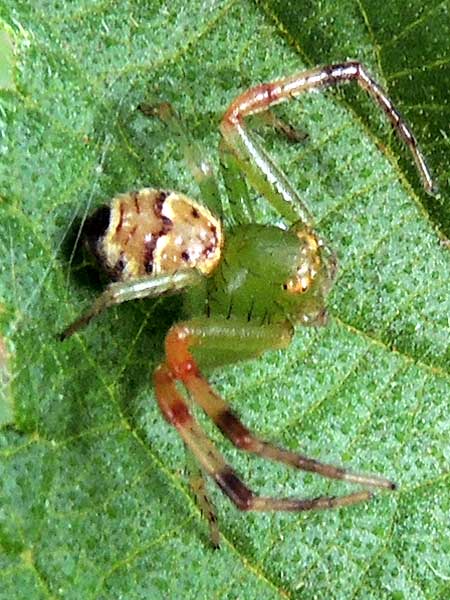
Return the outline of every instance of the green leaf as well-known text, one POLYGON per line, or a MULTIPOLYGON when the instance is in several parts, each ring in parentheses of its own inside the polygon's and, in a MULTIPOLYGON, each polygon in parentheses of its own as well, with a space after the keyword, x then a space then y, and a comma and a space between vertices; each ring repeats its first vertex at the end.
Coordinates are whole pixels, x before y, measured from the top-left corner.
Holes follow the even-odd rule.
MULTIPOLYGON (((450 192, 450 156, 448 83, 450 79, 450 6, 448 2, 433 1, 428 3, 391 1, 381 8, 377 2, 348 0, 327 3, 326 7, 320 8, 316 2, 303 2, 300 11, 296 3, 283 0, 262 0, 261 4, 269 17, 282 29, 288 42, 308 64, 317 64, 350 58, 355 58, 367 64, 387 88, 408 121, 412 123, 438 183, 440 195, 428 197, 422 190, 414 167, 406 153, 401 152, 399 163, 402 173, 410 182, 438 229, 450 238, 450 208, 447 200, 450 192)), ((380 114, 372 112, 371 127, 379 144, 392 146, 392 132, 385 127, 379 128, 380 114)), ((345 94, 351 101, 351 110, 366 123, 369 109, 364 97, 355 98, 354 93, 345 94)), ((398 144, 394 143, 396 155, 398 144)))
MULTIPOLYGON (((449 186, 448 119, 448 3, 389 3, 373 11, 362 2, 254 4, 234 1, 148 2, 68 1, 34 3, 2 0, 0 15, 11 29, 15 53, 15 87, 0 94, 0 191, 2 268, 0 272, 0 306, 2 379, 9 387, 5 398, 13 402, 14 422, 0 430, 0 598, 245 598, 446 598, 450 593, 449 459, 449 254, 439 239, 448 228, 448 210, 443 201, 449 186), (207 529, 187 486, 183 443, 160 415, 151 388, 151 372, 161 359, 164 333, 179 314, 178 298, 130 303, 104 314, 86 330, 62 344, 55 337, 99 292, 103 284, 73 251, 81 218, 117 192, 149 185, 175 188, 198 198, 198 190, 163 126, 137 113, 139 102, 171 101, 217 168, 218 121, 232 98, 252 84, 347 56, 363 60, 410 120, 441 184, 441 200, 426 199, 406 152, 392 138, 382 117, 357 92, 313 94, 280 108, 282 116, 309 134, 307 142, 292 145, 270 132, 263 132, 267 147, 300 192, 340 258, 339 276, 330 298, 331 323, 321 330, 298 329, 290 349, 211 373, 214 386, 240 412, 244 421, 264 436, 324 460, 391 477, 399 483, 398 493, 377 495, 371 503, 343 510, 309 514, 239 514, 215 488, 211 490, 219 515, 223 539, 220 551, 209 548, 207 529)), ((306 497, 347 492, 345 487, 240 454, 202 419, 211 436, 254 489, 266 494, 306 497)), ((274 218, 261 199, 257 201, 259 219, 274 218)))
POLYGON ((15 86, 14 81, 14 57, 13 46, 11 38, 4 23, 3 24, 0 19, 0 90, 14 89, 15 86))

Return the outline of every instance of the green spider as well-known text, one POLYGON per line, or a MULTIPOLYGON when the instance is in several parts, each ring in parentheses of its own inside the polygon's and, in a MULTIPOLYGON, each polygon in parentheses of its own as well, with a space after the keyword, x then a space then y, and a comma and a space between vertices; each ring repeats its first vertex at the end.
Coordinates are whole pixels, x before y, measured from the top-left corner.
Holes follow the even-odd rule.
POLYGON ((165 104, 153 109, 142 107, 143 112, 158 115, 179 140, 208 208, 177 192, 147 188, 118 196, 107 206, 102 206, 89 218, 84 227, 87 244, 101 266, 113 281, 90 309, 63 332, 62 339, 69 337, 107 307, 138 298, 154 297, 166 293, 183 292, 185 320, 170 327, 165 340, 165 361, 156 368, 154 375, 157 401, 164 416, 176 429, 200 466, 192 483, 202 508, 209 520, 213 544, 218 545, 219 535, 215 514, 205 492, 204 475, 210 476, 239 509, 261 511, 302 511, 346 506, 370 499, 371 493, 365 490, 341 496, 307 499, 260 497, 248 488, 201 429, 176 385, 177 380, 236 447, 251 453, 326 477, 371 487, 395 489, 394 483, 382 477, 356 474, 279 447, 261 439, 249 431, 202 375, 192 350, 226 355, 228 361, 253 358, 268 350, 288 347, 296 325, 323 325, 326 320, 325 300, 336 271, 335 255, 315 231, 308 211, 284 175, 265 152, 257 138, 245 125, 245 118, 305 92, 317 90, 346 81, 356 80, 386 114, 399 136, 409 147, 427 191, 433 191, 432 178, 416 140, 409 127, 383 91, 359 62, 346 62, 313 69, 275 82, 258 85, 246 91, 232 102, 221 121, 222 142, 220 146, 233 221, 225 237, 219 215, 223 213, 217 184, 210 168, 197 148, 190 142, 170 105, 165 104), (242 175, 246 176, 252 186, 272 204, 289 226, 285 228, 253 223, 252 208, 242 175))

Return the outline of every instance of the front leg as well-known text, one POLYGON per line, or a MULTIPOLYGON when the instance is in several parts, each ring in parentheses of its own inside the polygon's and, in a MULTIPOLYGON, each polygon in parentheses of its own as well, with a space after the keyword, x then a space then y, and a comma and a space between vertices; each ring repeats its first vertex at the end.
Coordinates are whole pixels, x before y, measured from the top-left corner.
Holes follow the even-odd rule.
POLYGON ((256 326, 250 323, 217 318, 213 319, 189 321, 173 326, 166 337, 166 361, 157 368, 154 375, 156 395, 161 410, 167 421, 174 426, 203 469, 239 509, 259 511, 302 511, 346 506, 369 499, 372 495, 367 490, 336 497, 321 497, 310 499, 259 497, 251 491, 228 464, 200 427, 190 412, 185 400, 176 386, 177 381, 182 382, 196 403, 210 416, 223 433, 238 447, 266 458, 284 463, 302 470, 315 472, 323 476, 369 486, 394 489, 396 484, 381 477, 353 474, 341 468, 325 464, 305 456, 278 447, 257 437, 246 428, 224 400, 213 391, 201 373, 192 352, 198 349, 210 352, 216 350, 237 352, 241 349, 245 356, 256 356, 269 349, 286 347, 290 342, 292 331, 285 325, 256 326))
POLYGON ((250 355, 257 356, 270 349, 287 347, 291 339, 292 331, 286 325, 269 325, 263 326, 215 318, 203 323, 195 320, 172 327, 167 336, 165 344, 167 365, 176 379, 182 381, 195 400, 215 423, 225 436, 238 448, 271 460, 281 462, 302 470, 316 473, 326 477, 363 485, 391 489, 395 489, 395 484, 382 477, 352 473, 342 468, 320 462, 308 457, 279 447, 258 437, 247 429, 229 406, 211 387, 200 371, 191 351, 199 348, 211 353, 220 349, 246 352, 246 359, 250 355))
POLYGON ((253 186, 269 200, 278 211, 290 222, 300 220, 311 227, 312 223, 308 210, 283 174, 263 149, 256 135, 245 126, 245 117, 265 111, 280 102, 286 101, 303 93, 322 89, 355 80, 368 94, 386 115, 399 137, 408 147, 413 157, 426 192, 432 193, 435 188, 429 169, 412 130, 378 83, 369 74, 361 63, 354 61, 324 66, 298 73, 290 77, 267 83, 261 84, 249 89, 234 100, 226 112, 221 123, 221 131, 225 141, 236 157, 253 186))
POLYGON ((195 179, 200 189, 202 198, 206 203, 210 210, 219 215, 222 213, 222 206, 220 193, 214 172, 211 165, 190 135, 183 122, 171 104, 167 103, 162 103, 158 105, 148 105, 144 103, 138 107, 143 114, 150 117, 157 117, 167 126, 170 136, 178 141, 186 163, 188 167, 195 179))
POLYGON ((188 448, 196 458, 201 467, 240 510, 249 511, 292 511, 297 512, 309 510, 333 508, 351 505, 371 498, 370 492, 364 491, 337 497, 321 497, 309 499, 260 497, 251 490, 228 464, 212 442, 211 442, 189 410, 186 401, 176 387, 176 379, 166 364, 160 364, 155 371, 154 378, 156 395, 160 409, 168 422, 175 427, 188 448))
POLYGON ((158 296, 165 293, 172 292, 177 292, 182 290, 201 281, 203 277, 196 269, 187 269, 178 271, 172 274, 164 274, 157 276, 140 278, 129 281, 111 283, 99 297, 94 302, 90 308, 64 330, 60 335, 61 342, 71 336, 77 331, 89 324, 90 321, 104 310, 112 306, 131 300, 158 296))
POLYGON ((213 548, 218 548, 220 544, 220 533, 215 508, 208 495, 206 487, 206 479, 202 470, 196 458, 186 445, 186 456, 189 475, 190 486, 196 498, 198 506, 209 524, 210 538, 213 548))

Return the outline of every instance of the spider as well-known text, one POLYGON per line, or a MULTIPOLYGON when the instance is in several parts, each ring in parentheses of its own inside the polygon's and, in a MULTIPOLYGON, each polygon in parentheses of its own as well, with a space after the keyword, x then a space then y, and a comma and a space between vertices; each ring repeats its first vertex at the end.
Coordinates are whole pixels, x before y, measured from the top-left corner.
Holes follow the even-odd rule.
MULTIPOLYGON (((185 320, 172 326, 165 337, 165 360, 154 371, 156 398, 165 419, 174 426, 198 464, 191 481, 201 507, 209 521, 213 545, 219 545, 219 532, 214 511, 205 492, 205 476, 209 476, 239 509, 246 511, 302 511, 348 506, 371 498, 370 491, 364 490, 335 497, 318 497, 310 499, 265 497, 257 495, 246 485, 206 435, 193 415, 188 402, 194 400, 237 448, 302 470, 363 486, 394 490, 397 485, 384 477, 358 474, 277 446, 253 434, 210 385, 200 370, 196 353, 219 354, 221 363, 253 358, 268 350, 286 348, 292 339, 295 325, 323 325, 326 321, 325 299, 336 273, 335 255, 315 230, 308 210, 283 174, 264 150, 256 134, 246 127, 245 117, 265 111, 277 123, 269 108, 304 92, 319 90, 343 82, 356 81, 385 113, 398 135, 410 149, 426 191, 433 192, 433 180, 411 129, 379 85, 359 62, 350 61, 316 68, 282 79, 250 88, 233 101, 222 118, 220 151, 232 217, 225 236, 220 216, 223 212, 218 187, 212 171, 190 139, 170 104, 140 107, 144 114, 158 116, 178 139, 206 204, 201 204, 178 192, 148 188, 116 196, 111 203, 97 209, 84 225, 86 245, 112 281, 88 310, 62 333, 61 339, 69 337, 105 309, 129 300, 183 292, 185 320), (263 195, 287 223, 285 228, 255 223, 244 175, 259 194, 263 195), (186 397, 177 386, 177 381, 185 387, 186 397)), ((289 135, 294 135, 292 128, 285 128, 289 135)))

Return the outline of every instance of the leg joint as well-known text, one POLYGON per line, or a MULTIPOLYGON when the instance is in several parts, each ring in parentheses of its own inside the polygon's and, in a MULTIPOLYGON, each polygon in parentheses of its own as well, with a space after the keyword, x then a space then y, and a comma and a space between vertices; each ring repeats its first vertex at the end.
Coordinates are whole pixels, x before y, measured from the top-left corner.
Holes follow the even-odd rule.
POLYGON ((224 469, 215 474, 215 478, 216 482, 222 491, 228 496, 238 509, 244 511, 251 510, 253 507, 254 496, 251 490, 247 487, 230 467, 225 467, 224 469))
POLYGON ((216 424, 225 436, 229 438, 236 447, 243 450, 251 450, 254 445, 254 438, 250 431, 242 424, 238 418, 232 411, 228 409, 219 414, 216 419, 216 424))
POLYGON ((172 327, 167 334, 165 342, 167 361, 174 376, 181 381, 186 381, 187 378, 200 375, 199 370, 189 349, 194 340, 192 333, 189 327, 183 324, 179 324, 172 327))

